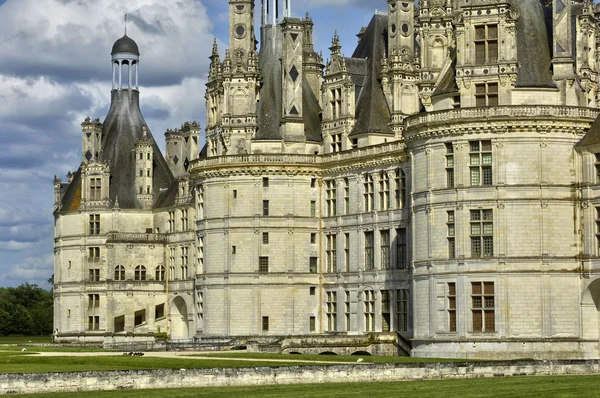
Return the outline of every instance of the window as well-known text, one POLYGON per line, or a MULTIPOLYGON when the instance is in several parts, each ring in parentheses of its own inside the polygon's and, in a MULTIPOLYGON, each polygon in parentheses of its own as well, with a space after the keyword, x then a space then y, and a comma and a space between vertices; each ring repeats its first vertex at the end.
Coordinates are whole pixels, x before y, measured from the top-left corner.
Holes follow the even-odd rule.
POLYGON ((316 257, 310 257, 309 264, 309 272, 312 273, 317 273, 318 267, 318 258, 316 257))
POLYGON ((350 214, 350 195, 349 182, 348 178, 344 178, 344 204, 345 214, 350 214))
POLYGON ((90 261, 97 262, 100 260, 100 247, 89 247, 88 250, 88 256, 90 261))
POLYGON ((114 318, 114 332, 123 332, 125 329, 125 317, 126 316, 122 315, 114 318))
POLYGON ((337 331, 337 292, 327 292, 326 301, 327 330, 331 332, 337 331))
POLYGON ((397 235, 396 242, 396 269, 405 269, 408 267, 407 250, 407 235, 406 228, 401 228, 396 230, 397 235))
POLYGON ((331 118, 336 119, 340 118, 342 111, 342 88, 334 88, 330 90, 329 100, 331 107, 331 118))
POLYGON ((474 258, 485 257, 493 257, 493 212, 490 208, 489 210, 471 210, 470 215, 471 256, 474 258))
POLYGON ((344 302, 345 322, 345 329, 346 331, 350 331, 351 327, 350 320, 350 301, 351 303, 350 296, 350 291, 345 291, 344 294, 345 302, 344 302))
POLYGON ((316 240, 317 234, 315 233, 311 233, 310 236, 310 240, 311 244, 316 244, 316 240))
POLYGON ((456 283, 448 283, 447 285, 448 289, 447 298, 448 325, 448 332, 457 332, 457 317, 456 311, 457 307, 456 298, 456 283))
POLYGON ((269 271, 269 261, 268 257, 259 257, 259 272, 262 273, 268 273, 269 271))
POLYGON ((498 83, 484 83, 475 85, 476 93, 475 95, 476 99, 476 107, 487 107, 498 106, 498 83))
POLYGON ((155 305, 155 319, 159 319, 165 317, 165 304, 155 305))
POLYGON ((310 204, 310 217, 316 217, 316 201, 311 201, 310 204))
POLYGON ((135 269, 134 280, 139 281, 145 281, 146 279, 146 267, 142 265, 138 265, 135 269))
POLYGON ((381 304, 382 326, 382 332, 390 332, 390 323, 391 319, 390 310, 390 292, 385 290, 381 291, 381 304))
POLYGON ((263 177, 262 180, 262 186, 265 188, 269 187, 269 178, 267 177, 263 177))
POLYGON ((337 214, 336 197, 337 196, 336 183, 333 179, 326 182, 326 202, 327 216, 332 217, 337 214))
POLYGON ((600 255, 600 207, 596 207, 596 237, 597 241, 598 255, 600 255))
POLYGON ((204 238, 203 236, 198 238, 197 242, 198 242, 197 248, 198 264, 198 272, 202 272, 204 263, 204 238))
POLYGON ((596 179, 595 183, 598 184, 600 184, 600 153, 596 153, 598 154, 595 154, 595 165, 596 175, 596 179))
POLYGON ((269 201, 267 200, 263 200, 263 212, 262 210, 263 216, 269 216, 269 201))
POLYGON ((349 249, 350 241, 350 234, 345 232, 344 237, 344 261, 345 265, 344 270, 346 272, 350 272, 350 247, 349 249))
POLYGON ((233 190, 233 198, 236 199, 237 197, 237 190, 233 190))
POLYGON ((311 188, 315 188, 316 186, 317 179, 315 178, 311 178, 310 186, 311 188))
POLYGON ((237 253, 237 249, 236 246, 232 246, 231 254, 232 252, 232 254, 236 254, 237 253))
POLYGON ((390 182, 388 174, 385 170, 379 173, 379 203, 378 210, 386 210, 389 208, 390 192, 390 182))
POLYGON ((262 235, 262 243, 265 244, 269 244, 269 233, 267 232, 263 232, 262 235))
POLYGON ((98 294, 89 294, 88 297, 88 308, 92 309, 93 308, 99 308, 100 306, 100 295, 98 294))
POLYGON ((396 208, 400 209, 406 207, 407 190, 406 180, 406 176, 405 172, 401 169, 397 169, 394 177, 395 181, 395 188, 396 208))
POLYGON ((100 233, 100 215, 98 214, 91 214, 93 215, 89 215, 89 234, 92 235, 99 235, 100 233))
POLYGON ((310 287, 309 289, 309 293, 311 296, 315 296, 316 294, 316 288, 314 287, 310 287))
MULTIPOLYGON (((139 177, 143 177, 143 171, 141 168, 139 171, 139 177)), ((140 154, 140 159, 142 156, 142 154, 140 154)))
POLYGON ((336 252, 337 240, 337 236, 333 234, 326 236, 327 243, 326 248, 327 270, 328 273, 337 272, 337 259, 336 252))
POLYGON ((390 268, 390 235, 389 230, 380 230, 381 263, 381 269, 385 270, 390 268))
POLYGON ((454 149, 452 143, 446 143, 446 187, 448 188, 452 188, 455 186, 454 175, 454 149))
POLYGON ((373 211, 374 201, 374 186, 373 177, 369 174, 364 175, 364 181, 363 185, 364 191, 363 195, 364 197, 364 208, 365 212, 373 211))
POLYGON ((262 319, 262 331, 269 331, 269 317, 265 316, 263 316, 262 319))
POLYGON ((471 186, 492 185, 492 148, 491 141, 472 141, 469 143, 470 147, 470 172, 471 186))
POLYGON ((100 320, 99 316, 89 316, 88 319, 88 330, 100 330, 100 320))
POLYGON ((331 144, 331 150, 333 153, 342 151, 342 133, 334 133, 336 134, 331 134, 332 143, 331 144))
POLYGON ((450 259, 456 258, 455 234, 455 211, 447 211, 447 229, 448 251, 448 255, 450 259))
POLYGON ((89 280, 92 282, 96 282, 100 281, 100 269, 90 269, 89 272, 89 280))
POLYGON ((495 311, 494 288, 494 282, 471 282, 472 292, 472 312, 473 332, 495 332, 495 311))
POLYGON ((188 229, 188 210, 186 209, 181 211, 181 221, 182 231, 187 231, 188 229))
POLYGON ((481 65, 495 63, 498 61, 498 25, 481 25, 475 27, 475 61, 476 65, 481 65))
POLYGON ((169 250, 170 254, 169 261, 169 273, 168 277, 171 281, 175 278, 175 274, 176 254, 176 248, 172 246, 169 250))
POLYGON ((141 325, 146 322, 146 309, 142 309, 142 310, 135 311, 134 316, 134 326, 136 327, 141 325))
POLYGON ((181 279, 184 280, 188 279, 188 271, 189 247, 185 246, 181 248, 181 279))
POLYGON ((365 290, 364 293, 364 308, 365 332, 374 331, 375 321, 375 296, 373 290, 365 290))
POLYGON ((169 228, 169 232, 173 233, 174 231, 175 233, 175 213, 176 212, 172 211, 168 213, 169 218, 168 220, 169 228))
POLYGON ((115 267, 114 278, 115 281, 124 281, 125 279, 125 269, 123 265, 119 265, 115 267))
POLYGON ((98 201, 102 199, 101 194, 101 178, 91 178, 90 181, 90 200, 94 201, 98 201))
POLYGON ((315 332, 316 330, 316 317, 314 316, 310 316, 309 321, 309 328, 310 332, 315 332))
POLYGON ((358 149, 358 139, 354 138, 356 139, 352 139, 352 149, 358 149))
POLYGON ((397 326, 397 332, 404 332, 408 331, 408 324, 409 302, 409 289, 401 289, 396 291, 396 296, 397 326))
POLYGON ((374 232, 364 232, 365 240, 365 270, 374 270, 374 232))
POLYGON ((164 266, 160 265, 161 266, 157 266, 155 270, 155 280, 158 281, 163 281, 165 280, 165 276, 166 270, 164 266))

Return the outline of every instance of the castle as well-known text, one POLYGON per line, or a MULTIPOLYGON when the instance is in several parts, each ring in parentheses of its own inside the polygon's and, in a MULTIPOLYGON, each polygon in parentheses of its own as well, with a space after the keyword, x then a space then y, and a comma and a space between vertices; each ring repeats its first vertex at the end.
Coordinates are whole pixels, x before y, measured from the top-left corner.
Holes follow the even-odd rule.
POLYGON ((55 339, 64 342, 116 342, 153 340, 157 332, 167 333, 172 340, 256 342, 285 352, 386 353, 431 357, 484 358, 598 358, 600 354, 600 131, 598 77, 600 61, 600 9, 587 0, 453 0, 387 1, 388 13, 376 13, 358 35, 359 43, 351 57, 344 56, 336 33, 327 62, 313 47, 313 19, 292 17, 290 0, 264 0, 261 4, 260 51, 255 36, 255 0, 229 0, 230 48, 222 57, 214 42, 206 93, 206 145, 200 148, 200 125, 194 121, 166 134, 166 158, 162 155, 140 112, 138 84, 139 48, 127 35, 118 40, 112 50, 113 80, 112 103, 105 121, 87 119, 82 125, 82 164, 65 182, 55 178, 55 339))

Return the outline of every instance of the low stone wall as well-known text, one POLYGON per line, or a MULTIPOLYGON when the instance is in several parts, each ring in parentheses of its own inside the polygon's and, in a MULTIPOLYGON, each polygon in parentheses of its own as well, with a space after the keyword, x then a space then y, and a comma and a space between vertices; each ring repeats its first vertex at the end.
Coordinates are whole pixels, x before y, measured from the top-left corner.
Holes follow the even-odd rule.
POLYGON ((266 367, 217 369, 149 370, 57 373, 33 374, 0 374, 0 395, 114 390, 169 388, 181 388, 294 384, 334 383, 339 382, 374 382, 492 377, 548 375, 579 375, 600 374, 600 361, 512 361, 508 362, 403 364, 359 364, 320 366, 266 367))

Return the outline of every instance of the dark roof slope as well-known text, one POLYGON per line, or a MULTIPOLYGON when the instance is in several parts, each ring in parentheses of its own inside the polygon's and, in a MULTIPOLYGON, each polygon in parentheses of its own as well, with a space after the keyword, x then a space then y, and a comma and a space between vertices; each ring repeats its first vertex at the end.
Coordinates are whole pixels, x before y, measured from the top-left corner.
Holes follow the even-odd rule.
POLYGON ((552 71, 548 32, 543 7, 538 0, 520 0, 520 14, 517 24, 517 50, 519 69, 516 87, 555 87, 552 76, 552 71))
POLYGON ((598 116, 594 122, 593 122, 585 136, 581 139, 577 146, 587 146, 591 145, 600 144, 600 116, 598 116))
POLYGON ((281 64, 280 60, 282 51, 282 43, 281 32, 278 26, 271 25, 262 28, 262 39, 259 56, 259 60, 262 82, 257 112, 258 124, 258 131, 255 138, 265 140, 282 139, 279 130, 279 123, 281 118, 282 110, 281 106, 282 100, 281 64))
POLYGON ((388 19, 387 15, 376 14, 372 19, 369 25, 363 35, 352 57, 353 58, 366 59, 367 63, 367 75, 365 78, 364 85, 357 100, 356 113, 356 123, 353 130, 352 135, 370 132, 390 133, 389 123, 391 118, 389 106, 378 78, 382 68, 380 60, 386 57, 387 53, 387 31, 388 19))

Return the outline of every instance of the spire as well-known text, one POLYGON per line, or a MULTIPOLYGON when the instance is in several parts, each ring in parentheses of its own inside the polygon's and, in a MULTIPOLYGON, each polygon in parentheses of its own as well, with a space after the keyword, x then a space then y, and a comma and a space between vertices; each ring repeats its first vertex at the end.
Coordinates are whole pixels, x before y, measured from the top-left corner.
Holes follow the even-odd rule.
POLYGON ((341 55, 341 46, 338 34, 336 29, 334 36, 332 40, 332 44, 330 48, 332 56, 337 55, 341 55))
POLYGON ((212 54, 210 58, 212 60, 219 57, 218 47, 217 43, 217 39, 215 37, 214 40, 212 50, 212 54))
POLYGON ((128 15, 129 14, 125 13, 124 20, 124 35, 127 36, 127 19, 128 15))

